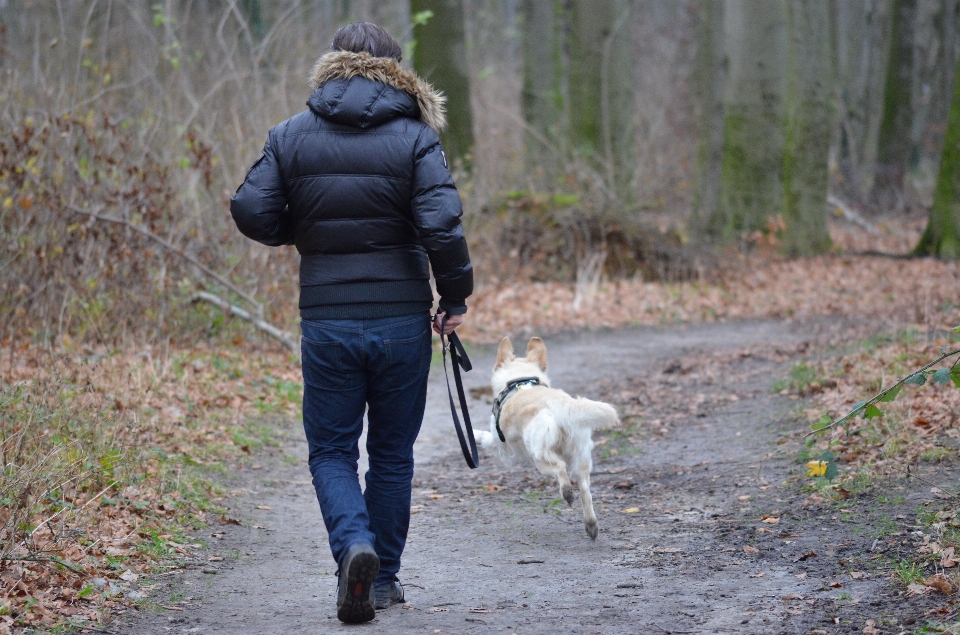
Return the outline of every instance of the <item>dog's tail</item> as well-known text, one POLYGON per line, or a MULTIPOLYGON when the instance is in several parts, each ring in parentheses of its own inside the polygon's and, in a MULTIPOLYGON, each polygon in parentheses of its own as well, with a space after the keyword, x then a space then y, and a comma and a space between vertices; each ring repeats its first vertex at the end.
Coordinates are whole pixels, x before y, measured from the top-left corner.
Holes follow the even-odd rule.
POLYGON ((568 398, 549 403, 549 408, 556 418, 561 427, 572 429, 588 428, 597 430, 620 426, 620 421, 616 410, 608 404, 579 397, 577 398, 568 398))

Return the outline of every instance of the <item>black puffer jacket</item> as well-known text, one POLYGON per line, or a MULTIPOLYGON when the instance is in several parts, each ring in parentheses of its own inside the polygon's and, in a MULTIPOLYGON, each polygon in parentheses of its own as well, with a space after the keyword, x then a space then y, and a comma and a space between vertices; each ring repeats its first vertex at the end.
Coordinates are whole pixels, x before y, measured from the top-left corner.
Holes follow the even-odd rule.
POLYGON ((436 132, 445 126, 442 95, 393 60, 340 51, 324 55, 313 69, 312 82, 316 89, 307 103, 309 109, 272 128, 262 153, 231 201, 231 213, 241 233, 268 246, 295 244, 300 254, 300 308, 302 319, 364 318, 398 316, 431 308, 433 300, 428 263, 432 266, 441 308, 453 314, 466 312, 465 300, 473 290, 472 270, 460 220, 462 207, 436 132))

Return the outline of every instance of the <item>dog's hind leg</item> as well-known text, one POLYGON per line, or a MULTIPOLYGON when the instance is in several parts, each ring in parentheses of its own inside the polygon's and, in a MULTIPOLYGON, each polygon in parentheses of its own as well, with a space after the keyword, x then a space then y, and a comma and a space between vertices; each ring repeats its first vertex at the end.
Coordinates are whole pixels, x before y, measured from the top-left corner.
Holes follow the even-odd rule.
POLYGON ((543 458, 539 459, 536 464, 538 468, 542 473, 555 476, 557 478, 561 494, 564 500, 568 505, 572 505, 573 501, 573 487, 568 474, 565 462, 557 455, 551 451, 545 452, 543 458))
POLYGON ((571 506, 573 501, 573 489, 567 469, 567 465, 561 456, 554 451, 561 434, 559 427, 553 415, 547 411, 541 411, 524 430, 523 439, 528 452, 534 460, 540 472, 557 478, 562 498, 571 506))
POLYGON ((573 459, 573 467, 578 480, 584 516, 585 530, 592 540, 596 540, 598 533, 598 524, 594 509, 590 487, 590 474, 592 467, 591 451, 593 446, 593 442, 588 439, 580 447, 580 455, 573 459))
POLYGON ((598 533, 598 525, 593 506, 592 497, 590 490, 590 485, 589 464, 580 473, 578 479, 584 515, 585 527, 587 533, 592 540, 596 540, 598 533))

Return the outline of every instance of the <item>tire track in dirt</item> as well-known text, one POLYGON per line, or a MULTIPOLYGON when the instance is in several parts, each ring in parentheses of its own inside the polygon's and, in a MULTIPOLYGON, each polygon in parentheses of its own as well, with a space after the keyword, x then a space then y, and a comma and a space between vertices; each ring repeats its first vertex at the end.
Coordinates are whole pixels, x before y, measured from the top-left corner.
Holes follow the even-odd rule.
MULTIPOLYGON (((839 324, 766 321, 572 334, 546 338, 553 385, 591 398, 656 379, 678 359, 694 363, 713 354, 731 353, 694 388, 668 380, 659 387, 678 398, 662 407, 652 403, 646 418, 673 419, 662 435, 643 424, 612 436, 596 449, 593 488, 601 532, 595 544, 585 536, 578 500, 568 509, 553 484, 529 466, 505 468, 486 454, 476 472, 464 467, 450 420, 441 368, 433 369, 424 428, 418 441, 411 530, 400 576, 409 602, 379 613, 369 632, 414 633, 556 633, 802 633, 823 619, 824 559, 842 549, 832 533, 827 543, 801 510, 796 491, 781 484, 798 469, 794 458, 776 453, 777 441, 796 428, 796 402, 772 393, 770 387, 788 369, 788 362, 758 355, 735 355, 744 348, 789 347, 826 338, 839 324), (708 405, 681 410, 691 400, 708 405), (543 562, 518 564, 524 558, 543 562), (779 520, 761 523, 764 515, 779 520)), ((268 633, 339 632, 358 628, 341 625, 335 618, 336 577, 305 462, 305 446, 299 429, 291 425, 282 432, 283 447, 258 460, 264 469, 239 473, 229 487, 246 490, 230 501, 231 512, 243 525, 213 525, 197 535, 210 549, 188 569, 159 578, 150 592, 154 604, 169 607, 115 624, 121 633, 268 633)), ((494 349, 471 350, 475 371, 466 376, 468 387, 485 386, 493 361, 494 349)), ((470 408, 479 426, 487 426, 488 404, 475 399, 470 408)), ((881 582, 868 576, 858 582, 858 594, 878 594, 881 582)))

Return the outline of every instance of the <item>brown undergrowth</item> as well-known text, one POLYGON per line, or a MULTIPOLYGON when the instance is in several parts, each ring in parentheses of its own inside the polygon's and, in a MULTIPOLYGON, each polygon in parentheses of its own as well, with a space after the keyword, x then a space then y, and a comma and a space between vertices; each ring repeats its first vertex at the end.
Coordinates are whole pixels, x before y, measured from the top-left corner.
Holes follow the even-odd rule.
MULTIPOLYGON (((923 386, 904 385, 893 402, 880 404, 882 416, 867 418, 863 416, 852 417, 844 423, 811 438, 818 447, 829 449, 850 469, 864 471, 872 475, 906 474, 909 465, 919 462, 939 462, 954 454, 960 445, 960 391, 951 383, 939 386, 929 382, 923 386)), ((817 421, 824 414, 836 419, 850 412, 856 404, 891 386, 937 357, 944 346, 956 347, 958 338, 908 329, 891 335, 875 337, 858 343, 842 354, 795 366, 789 379, 783 382, 783 391, 812 396, 813 406, 805 412, 811 421, 817 421)), ((949 368, 949 359, 942 366, 949 368)))
POLYGON ((904 260, 873 256, 832 255, 803 259, 744 257, 717 273, 715 282, 652 283, 639 280, 599 281, 594 285, 567 284, 556 282, 518 282, 493 286, 479 284, 462 334, 469 340, 495 342, 504 334, 550 332, 591 328, 614 328, 627 325, 657 325, 739 319, 841 316, 857 319, 879 319, 892 324, 947 328, 960 322, 960 301, 955 294, 960 285, 960 263, 921 259, 904 260))
POLYGON ((154 356, 150 348, 122 353, 91 349, 53 353, 44 349, 9 344, 0 349, 0 531, 0 633, 15 627, 49 627, 59 623, 91 624, 147 595, 136 585, 139 576, 177 566, 176 560, 198 546, 183 538, 187 530, 214 518, 222 494, 211 479, 216 470, 271 441, 268 427, 261 422, 293 415, 299 407, 298 369, 285 355, 232 348, 224 352, 204 345, 154 356))

